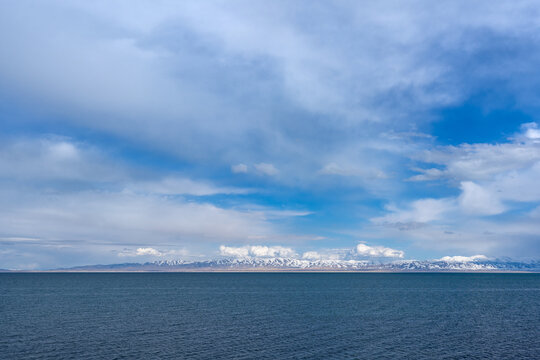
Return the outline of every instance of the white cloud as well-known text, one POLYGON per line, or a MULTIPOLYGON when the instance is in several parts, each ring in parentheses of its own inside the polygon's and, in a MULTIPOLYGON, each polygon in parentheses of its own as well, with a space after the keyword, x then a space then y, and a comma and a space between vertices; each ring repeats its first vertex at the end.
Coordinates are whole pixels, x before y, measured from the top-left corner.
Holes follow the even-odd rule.
POLYGON ((99 241, 105 243, 140 243, 151 237, 155 244, 162 243, 181 244, 187 242, 221 241, 225 238, 232 239, 248 239, 255 236, 263 238, 277 235, 274 226, 264 219, 264 213, 226 209, 207 203, 200 203, 153 195, 109 192, 103 191, 89 191, 47 194, 31 191, 22 192, 12 189, 4 189, 0 194, 0 227, 3 234, 11 234, 21 237, 40 237, 46 239, 63 239, 68 243, 72 241, 99 241))
POLYGON ((398 258, 402 258, 405 256, 403 251, 385 247, 381 246, 369 246, 361 243, 356 246, 355 250, 357 255, 365 257, 381 257, 398 258))
POLYGON ((540 161, 540 142, 535 141, 539 131, 535 122, 522 125, 522 131, 507 143, 493 144, 480 143, 474 144, 464 144, 457 146, 445 146, 421 152, 421 156, 416 155, 412 156, 423 162, 441 165, 442 169, 435 168, 421 169, 414 169, 422 174, 413 176, 409 180, 421 181, 442 179, 443 178, 461 181, 489 181, 495 176, 511 171, 521 171, 530 167, 540 161))
POLYGON ((308 251, 303 253, 301 258, 307 260, 341 260, 347 258, 351 253, 351 249, 321 249, 318 251, 308 251))
POLYGON ((248 171, 248 166, 242 163, 239 164, 231 166, 231 171, 234 173, 247 173, 248 171))
POLYGON ((475 255, 473 256, 468 256, 470 257, 464 256, 445 256, 437 260, 441 261, 452 262, 470 262, 480 260, 486 260, 489 258, 484 255, 475 255))
POLYGON ((183 194, 199 196, 203 196, 221 194, 245 194, 249 190, 229 187, 218 187, 203 181, 194 181, 188 178, 173 176, 169 176, 157 181, 140 181, 131 183, 126 186, 126 190, 143 193, 168 195, 183 194))
MULTIPOLYGON (((540 201, 540 188, 537 184, 537 180, 540 176, 540 160, 530 164, 526 167, 508 171, 506 169, 486 179, 477 181, 472 181, 468 180, 459 182, 460 186, 461 194, 453 200, 453 198, 449 198, 449 205, 453 202, 459 205, 459 209, 454 207, 449 206, 448 211, 445 212, 448 216, 450 212, 454 218, 462 215, 473 216, 494 215, 501 214, 512 209, 520 209, 519 203, 534 203, 540 201)), ((413 209, 397 211, 393 208, 387 208, 392 212, 383 218, 389 220, 393 218, 396 222, 414 218, 416 213, 413 209)), ((419 175, 416 177, 422 177, 425 175, 419 175)), ((410 207, 415 208, 414 203, 410 207)))
POLYGON ((494 215, 499 214, 505 211, 505 207, 501 203, 497 196, 493 193, 474 183, 469 181, 461 182, 461 187, 462 193, 459 198, 459 204, 465 213, 480 215, 494 215))
POLYGON ((16 179, 23 182, 56 181, 78 181, 91 183, 108 182, 124 187, 124 191, 148 194, 171 195, 189 195, 202 196, 220 194, 243 194, 248 193, 249 189, 217 186, 208 181, 200 180, 196 181, 178 174, 162 176, 154 175, 157 180, 147 180, 148 174, 142 174, 129 166, 107 156, 105 152, 98 148, 80 144, 65 138, 50 136, 45 138, 9 139, 0 144, 0 178, 16 179))
POLYGON ((307 251, 302 254, 302 259, 313 260, 319 260, 323 258, 323 255, 322 255, 316 251, 307 251))
POLYGON ((178 257, 185 257, 190 255, 190 253, 187 249, 183 248, 179 249, 174 249, 160 250, 150 247, 140 247, 134 250, 129 248, 125 248, 116 254, 120 257, 129 257, 150 256, 166 258, 171 258, 175 259, 178 257))
POLYGON ((273 176, 278 175, 279 171, 273 164, 265 163, 259 163, 254 165, 255 169, 261 173, 269 176, 273 176))
POLYGON ((295 255, 295 251, 290 248, 278 246, 250 246, 250 253, 258 257, 275 257, 273 256, 287 257, 295 255))
POLYGON ((79 151, 76 146, 72 143, 65 141, 58 141, 56 142, 52 142, 47 145, 49 145, 47 151, 53 158, 65 160, 67 159, 71 160, 72 159, 78 159, 79 151))
POLYGON ((524 130, 524 136, 529 139, 533 140, 537 140, 540 139, 540 129, 538 129, 538 124, 533 122, 531 123, 527 123, 522 125, 522 130, 524 130))
POLYGON ((0 139, 0 178, 15 180, 20 182, 61 181, 102 182, 123 180, 126 176, 125 169, 117 163, 113 165, 110 158, 98 149, 66 138, 54 136, 48 136, 39 138, 0 139))
POLYGON ((538 250, 540 227, 539 216, 540 212, 525 212, 524 216, 500 217, 494 218, 465 213, 461 211, 461 207, 457 206, 454 210, 445 214, 442 218, 434 222, 420 224, 414 223, 376 223, 352 234, 363 239, 398 239, 413 246, 427 251, 479 253, 494 257, 506 256, 513 257, 536 256, 538 250))
POLYGON ((381 246, 370 246, 363 244, 358 244, 354 249, 324 249, 306 251, 299 256, 297 252, 292 248, 279 246, 254 246, 248 245, 237 247, 233 247, 221 245, 219 249, 222 256, 242 257, 286 257, 307 260, 339 260, 359 258, 404 258, 404 253, 403 251, 381 246))
POLYGON ((137 256, 149 256, 147 255, 154 256, 161 256, 162 254, 161 252, 153 248, 148 247, 146 248, 137 248, 135 254, 137 256))
POLYGON ((486 185, 490 191, 496 193, 499 198, 503 200, 522 202, 536 202, 540 201, 540 186, 538 186, 538 179, 540 179, 540 161, 529 168, 519 171, 513 171, 497 176, 491 181, 486 183, 486 185))
POLYGON ((328 164, 327 164, 319 171, 321 174, 340 175, 347 176, 353 174, 349 169, 345 169, 341 166, 333 162, 328 164))
POLYGON ((226 256, 241 257, 248 257, 249 255, 249 248, 248 246, 240 247, 230 247, 222 245, 221 245, 219 251, 220 249, 220 255, 226 256))
POLYGON ((222 256, 245 257, 291 257, 296 256, 296 252, 290 248, 279 246, 259 246, 261 245, 252 246, 248 245, 239 247, 232 247, 221 245, 219 249, 222 256))
POLYGON ((320 174, 329 175, 352 176, 355 176, 376 179, 385 179, 388 177, 383 171, 366 167, 367 168, 361 168, 357 166, 342 166, 334 162, 326 164, 322 169, 318 170, 320 174))
POLYGON ((413 181, 425 181, 436 180, 444 177, 446 173, 443 171, 439 169, 435 168, 431 168, 425 169, 418 168, 414 169, 414 170, 421 173, 421 174, 413 176, 406 180, 413 181))
POLYGON ((425 223, 439 220, 446 214, 454 210, 455 208, 455 202, 452 198, 435 199, 428 198, 413 201, 406 209, 399 209, 394 206, 386 206, 390 213, 384 216, 371 219, 375 224, 383 224, 388 223, 392 224, 401 223, 425 223))

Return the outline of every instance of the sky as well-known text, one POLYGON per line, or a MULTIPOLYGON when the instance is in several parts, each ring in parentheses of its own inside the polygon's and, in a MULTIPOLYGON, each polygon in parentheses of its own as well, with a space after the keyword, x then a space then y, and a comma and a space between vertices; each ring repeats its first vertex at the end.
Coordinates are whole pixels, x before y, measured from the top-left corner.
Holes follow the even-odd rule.
POLYGON ((0 6, 0 269, 40 269, 102 263, 139 262, 172 259, 193 261, 223 257, 294 257, 306 259, 358 258, 385 261, 458 257, 465 259, 491 258, 540 259, 540 7, 536 1, 203 1, 5 1, 0 6))

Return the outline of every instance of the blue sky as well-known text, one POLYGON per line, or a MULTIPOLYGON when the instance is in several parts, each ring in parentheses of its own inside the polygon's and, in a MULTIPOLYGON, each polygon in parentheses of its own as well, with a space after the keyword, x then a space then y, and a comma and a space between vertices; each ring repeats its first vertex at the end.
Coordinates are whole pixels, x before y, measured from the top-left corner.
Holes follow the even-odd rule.
POLYGON ((2 1, 0 9, 0 268, 34 269, 85 264, 178 259, 194 260, 227 256, 290 256, 309 259, 349 256, 384 261, 482 255, 526 259, 540 257, 540 79, 537 75, 540 58, 540 5, 530 1, 473 2, 387 1, 373 3, 353 1, 200 1, 168 2, 2 1))

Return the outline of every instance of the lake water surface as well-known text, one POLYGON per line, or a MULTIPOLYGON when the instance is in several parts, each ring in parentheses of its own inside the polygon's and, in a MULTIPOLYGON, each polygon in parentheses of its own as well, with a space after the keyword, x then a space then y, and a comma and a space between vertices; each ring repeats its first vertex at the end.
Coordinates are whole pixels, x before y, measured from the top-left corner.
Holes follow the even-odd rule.
POLYGON ((11 274, 0 274, 0 358, 7 359, 395 359, 540 359, 540 274, 375 274, 341 273, 208 273, 11 274))

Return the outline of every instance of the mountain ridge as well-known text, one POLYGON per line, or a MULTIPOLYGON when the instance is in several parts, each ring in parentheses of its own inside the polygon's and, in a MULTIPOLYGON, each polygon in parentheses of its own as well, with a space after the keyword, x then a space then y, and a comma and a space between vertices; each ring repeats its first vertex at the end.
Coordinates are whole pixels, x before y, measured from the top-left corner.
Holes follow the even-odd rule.
POLYGON ((243 271, 250 272, 264 272, 281 271, 300 272, 304 271, 329 272, 465 272, 540 272, 540 261, 516 261, 509 259, 477 260, 467 261, 425 260, 399 260, 391 262, 377 262, 366 260, 310 260, 291 258, 275 257, 273 258, 228 258, 198 261, 172 260, 163 260, 141 263, 126 263, 102 265, 91 265, 45 270, 60 272, 194 272, 198 271, 235 272, 243 271))

